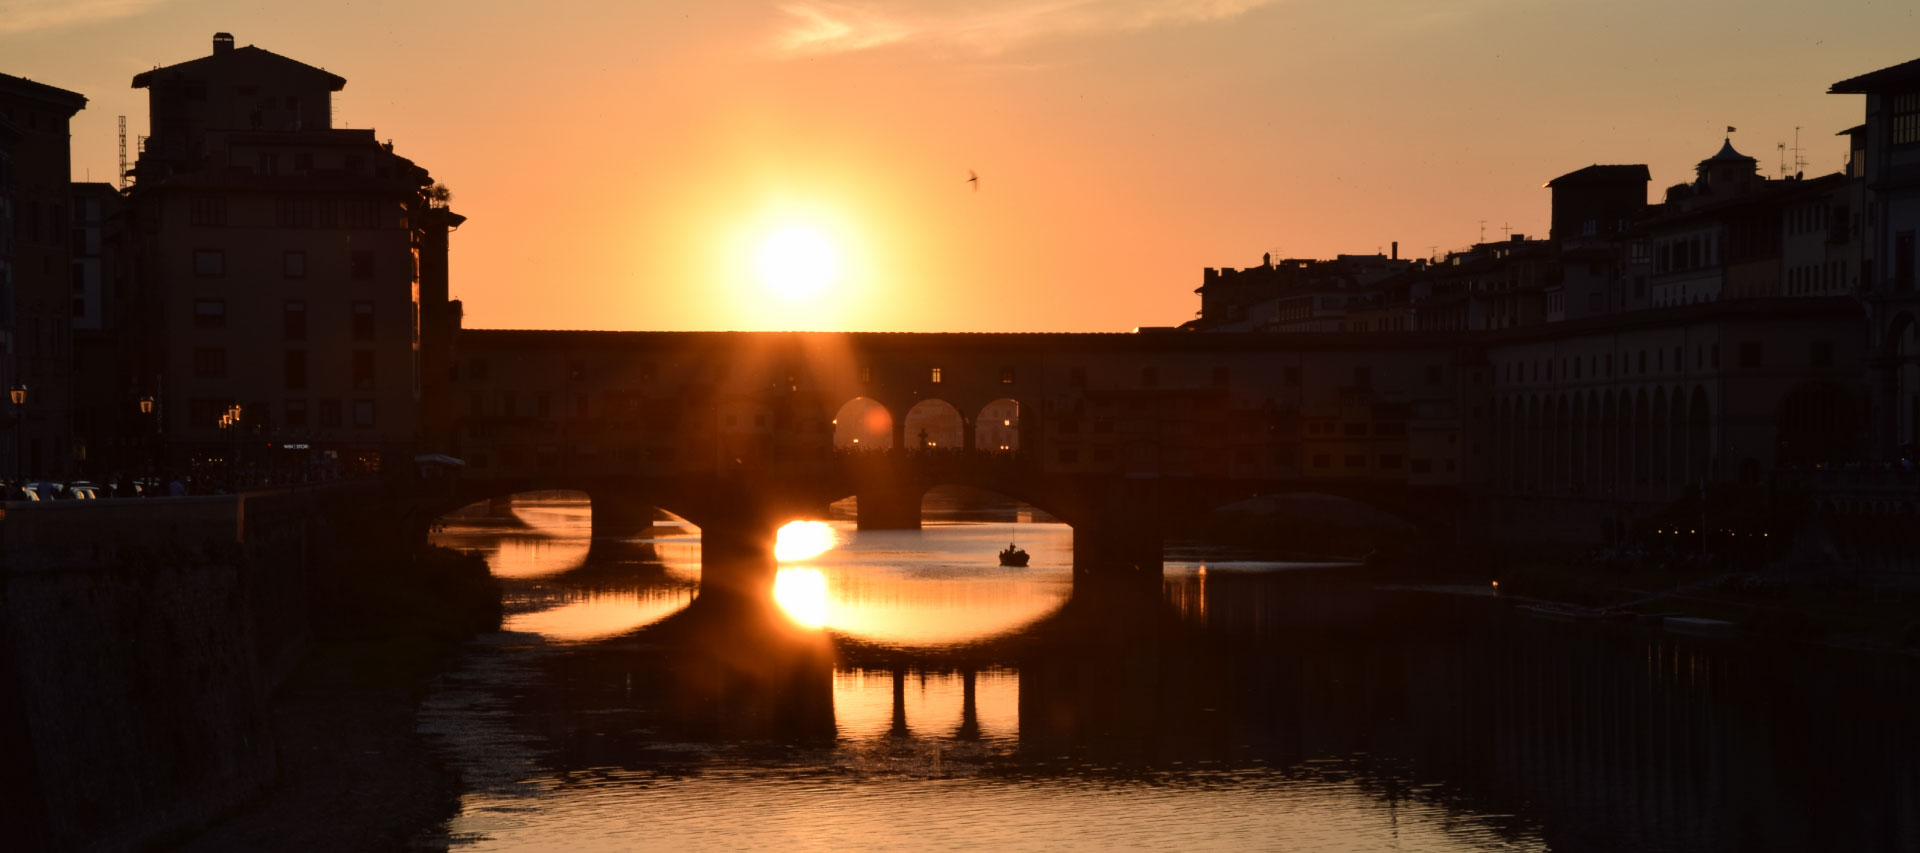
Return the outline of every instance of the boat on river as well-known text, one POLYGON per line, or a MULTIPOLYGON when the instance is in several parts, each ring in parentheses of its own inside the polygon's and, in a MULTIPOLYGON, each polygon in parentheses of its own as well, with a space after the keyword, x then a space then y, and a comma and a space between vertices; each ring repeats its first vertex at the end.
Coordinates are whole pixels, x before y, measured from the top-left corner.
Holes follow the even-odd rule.
POLYGON ((1017 548, 1015 544, 1011 543, 1002 551, 998 553, 1000 566, 1011 567, 1025 567, 1029 564, 1030 555, 1025 550, 1017 548))

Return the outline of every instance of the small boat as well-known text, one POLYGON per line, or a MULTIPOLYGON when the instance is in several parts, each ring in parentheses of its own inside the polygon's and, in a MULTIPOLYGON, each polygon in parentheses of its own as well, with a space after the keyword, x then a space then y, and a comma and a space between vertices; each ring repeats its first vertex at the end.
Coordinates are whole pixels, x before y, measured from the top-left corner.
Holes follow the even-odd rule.
POLYGON ((998 554, 1000 566, 1015 567, 1026 567, 1031 556, 1024 549, 1019 549, 1011 542, 1007 548, 998 554))

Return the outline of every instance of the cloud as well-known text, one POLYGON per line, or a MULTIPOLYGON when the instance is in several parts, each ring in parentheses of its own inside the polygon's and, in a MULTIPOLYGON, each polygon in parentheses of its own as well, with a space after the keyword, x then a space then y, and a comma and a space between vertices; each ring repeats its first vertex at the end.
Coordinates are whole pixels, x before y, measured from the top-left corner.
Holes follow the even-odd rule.
POLYGON ((160 4, 166 0, 0 0, 0 35, 13 35, 85 24, 132 16, 160 4))
POLYGON ((858 51, 905 42, 942 44, 984 54, 995 54, 1040 40, 1230 19, 1275 0, 993 0, 957 4, 935 0, 887 3, 804 0, 779 7, 788 20, 774 40, 777 54, 789 57, 858 51))

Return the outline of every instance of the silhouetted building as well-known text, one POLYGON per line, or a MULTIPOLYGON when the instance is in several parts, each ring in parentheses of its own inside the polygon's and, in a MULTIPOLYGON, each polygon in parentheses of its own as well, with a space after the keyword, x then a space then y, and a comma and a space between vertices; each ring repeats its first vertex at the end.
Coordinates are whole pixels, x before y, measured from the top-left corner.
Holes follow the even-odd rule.
POLYGON ((1872 378, 1875 452, 1884 456, 1902 455, 1911 459, 1920 442, 1920 332, 1915 321, 1920 315, 1920 290, 1916 290, 1916 233, 1920 233, 1920 58, 1832 84, 1829 93, 1865 95, 1865 122, 1848 132, 1852 143, 1853 176, 1859 185, 1860 238, 1859 287, 1871 311, 1868 338, 1874 350, 1872 378))
POLYGON ((71 266, 69 120, 87 104, 83 95, 21 78, 0 74, 0 360, 0 376, 10 388, 25 386, 25 405, 6 407, 13 446, 0 451, 0 469, 12 477, 63 478, 71 469, 75 452, 72 428, 72 382, 73 274, 71 266))
POLYGON ((444 367, 447 343, 446 231, 459 223, 426 170, 398 154, 370 130, 331 127, 331 94, 344 88, 345 78, 256 47, 235 47, 231 35, 215 34, 212 55, 135 75, 132 85, 149 90, 152 134, 142 146, 130 195, 133 242, 144 336, 134 353, 144 372, 132 392, 157 397, 171 464, 193 463, 210 469, 376 471, 384 458, 419 441, 423 362, 444 367))
POLYGON ((154 418, 140 411, 137 378, 141 371, 127 361, 127 352, 119 345, 129 322, 138 322, 127 315, 125 298, 129 291, 124 195, 111 183, 72 183, 72 237, 73 395, 76 456, 82 474, 95 477, 132 476, 143 472, 153 460, 154 418))

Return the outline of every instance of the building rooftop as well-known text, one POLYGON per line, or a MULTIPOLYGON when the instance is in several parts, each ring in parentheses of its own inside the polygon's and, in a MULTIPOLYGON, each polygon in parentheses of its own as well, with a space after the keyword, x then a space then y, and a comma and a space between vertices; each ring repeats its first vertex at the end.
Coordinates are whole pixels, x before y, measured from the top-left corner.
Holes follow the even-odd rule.
POLYGON ((0 73, 0 93, 33 99, 67 109, 70 114, 84 108, 88 98, 81 94, 24 78, 0 73))
POLYGON ((1731 146, 1730 137, 1723 142, 1723 146, 1716 154, 1701 163, 1727 162, 1732 163, 1758 163, 1755 158, 1741 154, 1731 146))
POLYGON ((1544 185, 1549 188, 1563 185, 1598 183, 1615 183, 1635 180, 1646 182, 1651 180, 1649 168, 1643 164, 1621 165, 1607 165, 1595 164, 1568 173, 1551 180, 1544 185))
POLYGON ((212 72, 221 66, 244 66, 282 65, 323 77, 331 91, 340 92, 346 84, 345 78, 281 55, 251 45, 244 47, 220 47, 221 43, 216 36, 214 53, 208 56, 154 69, 135 75, 132 80, 132 88, 146 88, 153 83, 167 78, 195 76, 212 72))
POLYGON ((1920 83, 1920 59, 1915 59, 1834 83, 1829 90, 1829 94, 1861 94, 1883 91, 1894 88, 1906 88, 1920 83))

